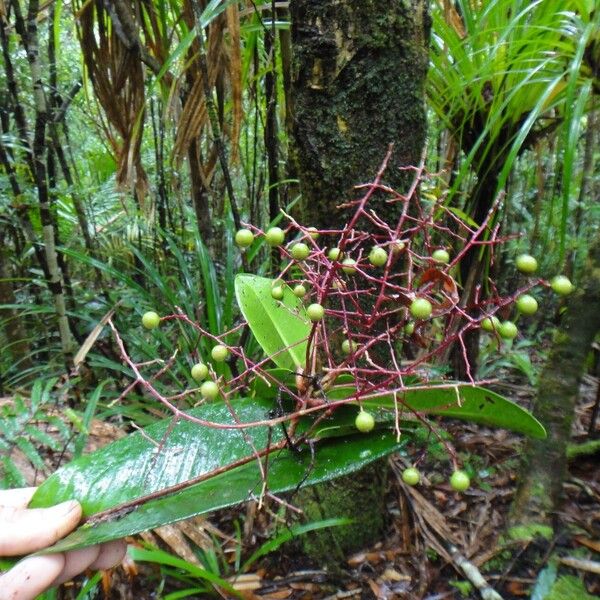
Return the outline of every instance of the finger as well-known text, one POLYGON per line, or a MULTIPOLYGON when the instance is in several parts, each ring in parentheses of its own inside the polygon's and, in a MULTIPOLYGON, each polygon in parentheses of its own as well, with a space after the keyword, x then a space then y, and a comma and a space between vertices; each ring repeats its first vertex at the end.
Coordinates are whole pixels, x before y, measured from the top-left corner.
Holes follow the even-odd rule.
POLYGON ((71 500, 46 509, 17 509, 10 507, 0 507, 0 556, 15 556, 32 552, 50 546, 69 532, 77 525, 81 517, 81 507, 77 501, 71 500))
POLYGON ((70 580, 90 567, 97 559, 100 553, 101 547, 100 545, 90 547, 72 551, 65 553, 65 563, 62 571, 57 578, 53 581, 52 585, 55 586, 70 580))
POLYGON ((52 555, 29 557, 19 562, 9 571, 0 577, 0 600, 32 600, 50 586, 63 569, 65 558, 62 553, 52 555))
POLYGON ((18 489, 4 490, 0 492, 0 506, 11 506, 17 508, 26 508, 37 488, 35 487, 28 487, 18 489))
POLYGON ((105 543, 101 545, 100 552, 98 557, 95 562, 91 564, 89 568, 95 570, 106 570, 120 564, 124 557, 128 546, 124 540, 116 540, 114 541, 105 543))

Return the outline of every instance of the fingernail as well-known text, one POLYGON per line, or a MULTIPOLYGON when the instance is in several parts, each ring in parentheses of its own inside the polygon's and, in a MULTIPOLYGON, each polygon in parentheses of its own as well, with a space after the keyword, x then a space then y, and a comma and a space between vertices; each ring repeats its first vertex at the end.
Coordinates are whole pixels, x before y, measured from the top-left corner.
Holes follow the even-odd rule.
POLYGON ((66 516, 74 511, 79 509, 79 503, 75 500, 70 500, 57 505, 55 508, 60 516, 66 516))

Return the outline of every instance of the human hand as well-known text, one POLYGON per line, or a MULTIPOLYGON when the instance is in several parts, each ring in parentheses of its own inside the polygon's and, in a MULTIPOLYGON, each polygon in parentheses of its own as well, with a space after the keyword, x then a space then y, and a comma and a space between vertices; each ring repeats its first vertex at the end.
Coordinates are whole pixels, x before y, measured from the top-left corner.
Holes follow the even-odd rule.
MULTIPOLYGON (((82 512, 80 504, 75 500, 64 502, 53 507, 41 509, 26 509, 36 487, 11 490, 0 491, 0 556, 19 556, 40 550, 53 544, 77 526, 81 518, 82 512)), ((31 600, 48 588, 68 581, 86 569, 101 570, 110 568, 121 562, 126 550, 125 541, 119 540, 68 552, 25 558, 8 571, 0 576, 0 600, 31 600)))

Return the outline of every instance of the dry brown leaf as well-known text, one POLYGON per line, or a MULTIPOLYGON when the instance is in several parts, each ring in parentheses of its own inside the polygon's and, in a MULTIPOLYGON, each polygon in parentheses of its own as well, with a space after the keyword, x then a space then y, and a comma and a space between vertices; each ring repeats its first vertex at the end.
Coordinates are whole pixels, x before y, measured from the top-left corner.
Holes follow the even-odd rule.
POLYGON ((591 539, 583 536, 575 536, 574 539, 576 542, 594 551, 595 552, 600 553, 600 540, 591 539))
POLYGON ((205 519, 202 517, 195 517, 191 519, 185 520, 177 524, 179 528, 195 545, 204 550, 210 550, 215 546, 212 537, 206 532, 205 523, 205 519))
POLYGON ((444 12, 444 16, 447 23, 454 29, 462 40, 465 36, 465 32, 464 25, 462 19, 450 0, 444 0, 443 4, 444 12))
POLYGON ((390 581, 410 581, 411 577, 407 575, 402 574, 392 568, 386 568, 381 577, 382 579, 390 581))
POLYGON ((107 312, 93 329, 87 337, 76 354, 73 360, 74 366, 76 370, 85 359, 107 322, 113 315, 118 306, 123 302, 119 300, 112 309, 107 312))
POLYGON ((200 562, 190 547, 186 539, 180 529, 175 525, 166 525, 153 530, 155 534, 159 536, 171 549, 176 555, 190 563, 198 566, 202 566, 200 562))
POLYGON ((285 589, 278 591, 263 595, 256 596, 262 600, 283 600, 290 597, 293 592, 289 589, 285 589))
MULTIPOLYGON (((104 133, 113 150, 117 163, 117 184, 136 189, 141 205, 148 186, 147 178, 141 162, 140 151, 143 128, 143 118, 145 103, 145 92, 144 71, 139 55, 135 48, 136 41, 131 39, 127 42, 131 44, 128 48, 119 36, 119 31, 124 37, 132 33, 112 26, 110 16, 104 4, 100 2, 85 2, 79 9, 78 27, 77 32, 85 64, 95 92, 95 96, 102 108, 107 121, 104 125, 104 133)), ((135 22, 129 6, 124 3, 120 3, 115 9, 126 11, 130 18, 131 22, 135 22)))
POLYGON ((229 578, 229 582, 236 590, 241 591, 251 591, 259 589, 263 584, 261 577, 255 573, 249 574, 242 574, 229 578))

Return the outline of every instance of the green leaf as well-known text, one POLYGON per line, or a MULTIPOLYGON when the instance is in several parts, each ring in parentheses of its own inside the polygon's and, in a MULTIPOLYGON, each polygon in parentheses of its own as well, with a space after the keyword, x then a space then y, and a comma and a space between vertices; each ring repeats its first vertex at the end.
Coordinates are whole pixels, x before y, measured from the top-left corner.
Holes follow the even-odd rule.
MULTIPOLYGON (((458 383, 450 388, 446 382, 444 386, 432 384, 430 388, 409 389, 402 395, 398 395, 399 408, 406 407, 402 417, 406 418, 410 416, 411 411, 459 419, 492 427, 501 427, 539 439, 546 438, 546 432, 542 424, 527 411, 516 404, 485 388, 458 383)), ((394 408, 394 399, 390 394, 363 399, 360 404, 366 408, 394 408)), ((351 386, 333 387, 328 398, 333 399, 348 398, 355 394, 355 389, 351 386)))
POLYGON ((16 439, 16 444, 17 446, 36 469, 44 471, 45 467, 44 461, 39 454, 36 448, 29 438, 23 437, 21 436, 16 439))
POLYGON ((158 549, 141 549, 134 546, 129 552, 132 559, 136 561, 146 561, 176 568, 195 578, 206 581, 222 588, 232 596, 240 598, 243 596, 233 588, 230 583, 213 573, 189 562, 158 549))
POLYGON ((47 447, 55 451, 59 451, 63 445, 60 441, 41 429, 39 429, 33 425, 29 424, 24 427, 24 432, 27 436, 29 440, 35 440, 39 445, 47 447))
POLYGON ((283 544, 294 538, 310 532, 332 527, 350 525, 353 521, 348 518, 333 518, 320 521, 297 525, 291 528, 288 527, 274 538, 270 539, 258 548, 243 565, 242 572, 247 572, 250 567, 260 558, 276 550, 283 544))
POLYGON ((274 300, 271 295, 273 280, 248 274, 238 274, 235 280, 236 297, 242 313, 255 337, 265 352, 279 367, 295 371, 298 367, 302 367, 306 362, 307 342, 311 327, 301 300, 296 297, 288 286, 284 284, 284 297, 282 301, 274 300))
MULTIPOLYGON (((206 427, 182 420, 173 427, 171 418, 146 428, 144 436, 137 432, 73 462, 57 471, 40 486, 31 503, 32 507, 49 506, 70 498, 79 499, 85 517, 155 491, 186 481, 253 454, 246 440, 250 439, 256 449, 266 449, 270 435, 272 444, 283 438, 282 428, 262 426, 245 428, 244 436, 240 430, 206 427), (164 445, 157 454, 155 443, 164 439, 164 445)), ((262 481, 257 462, 254 458, 247 464, 215 476, 175 494, 148 501, 131 512, 109 520, 83 526, 52 548, 52 552, 83 547, 119 538, 165 524, 239 503, 261 493, 262 481)), ((329 480, 359 469, 365 465, 399 448, 394 436, 373 431, 373 434, 323 440, 316 445, 314 466, 308 449, 298 452, 283 450, 270 454, 268 462, 268 483, 270 492, 279 493, 293 489, 306 478, 303 486, 329 480)), ((274 405, 269 400, 241 399, 234 402, 237 418, 244 423, 263 420, 267 409, 274 405)), ((225 402, 216 402, 189 411, 193 415, 215 423, 233 423, 230 412, 225 402)))

